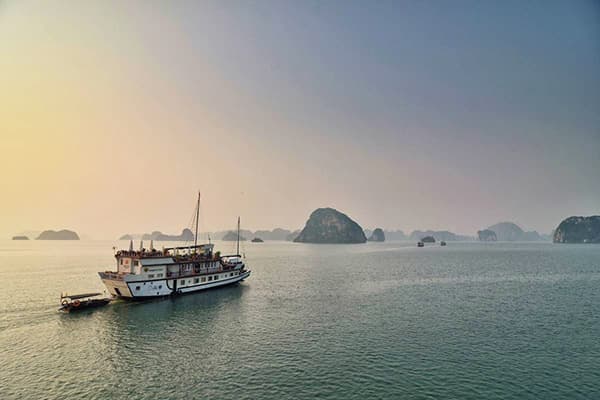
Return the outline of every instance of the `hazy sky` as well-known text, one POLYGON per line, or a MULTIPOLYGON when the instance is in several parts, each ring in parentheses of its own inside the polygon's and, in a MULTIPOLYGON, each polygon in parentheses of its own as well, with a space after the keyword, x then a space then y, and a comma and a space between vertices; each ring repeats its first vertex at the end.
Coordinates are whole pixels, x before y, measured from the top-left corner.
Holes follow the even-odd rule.
POLYGON ((0 1, 0 235, 7 236, 25 230, 70 228, 97 238, 158 229, 173 233, 188 225, 198 188, 202 191, 203 229, 214 230, 232 227, 240 214, 245 228, 302 227, 311 210, 330 205, 344 211, 365 227, 413 229, 445 229, 468 234, 499 221, 512 220, 527 228, 549 233, 565 216, 600 214, 600 4, 596 1, 294 1, 111 2, 107 1, 0 1))

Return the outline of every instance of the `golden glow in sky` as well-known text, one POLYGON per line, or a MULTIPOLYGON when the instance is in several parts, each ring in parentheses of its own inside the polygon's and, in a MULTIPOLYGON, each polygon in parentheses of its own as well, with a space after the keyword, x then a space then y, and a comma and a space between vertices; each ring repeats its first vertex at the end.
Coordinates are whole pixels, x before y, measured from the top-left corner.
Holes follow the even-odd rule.
MULTIPOLYGON (((566 215, 598 213, 597 157, 600 140, 597 129, 598 81, 598 58, 575 64, 594 52, 585 49, 588 21, 573 19, 579 30, 564 29, 564 38, 553 31, 552 46, 531 48, 547 37, 516 20, 487 24, 482 32, 477 18, 450 10, 435 15, 423 3, 398 11, 393 3, 372 9, 356 4, 343 6, 265 2, 195 2, 16 2, 0 2, 0 235, 8 237, 21 231, 70 228, 93 238, 113 238, 125 232, 179 232, 189 220, 197 190, 202 190, 203 230, 230 229, 240 214, 245 228, 300 228, 312 210, 325 206, 337 207, 366 227, 413 229, 445 229, 468 234, 498 221, 513 220, 525 228, 548 232, 566 215), (555 48, 576 51, 571 42, 580 43, 582 54, 548 59, 555 48), (551 65, 540 74, 535 65, 551 65)), ((555 27, 549 16, 536 26, 555 27)))

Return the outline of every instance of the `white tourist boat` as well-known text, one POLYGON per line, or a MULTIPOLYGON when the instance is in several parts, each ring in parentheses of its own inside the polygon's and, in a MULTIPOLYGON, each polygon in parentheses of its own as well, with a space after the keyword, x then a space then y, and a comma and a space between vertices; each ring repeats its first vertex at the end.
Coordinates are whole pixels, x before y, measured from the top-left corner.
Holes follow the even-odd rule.
POLYGON ((129 249, 116 251, 115 256, 117 264, 117 271, 111 271, 99 272, 100 277, 110 294, 123 299, 143 299, 155 297, 184 294, 237 283, 249 277, 251 272, 247 270, 239 251, 239 234, 240 222, 238 217, 238 237, 236 254, 223 256, 218 252, 213 252, 215 244, 197 244, 200 200, 199 194, 196 212, 196 228, 194 245, 177 247, 164 248, 160 250, 154 249, 152 241, 149 249, 144 249, 142 242, 138 251, 133 251, 133 244, 131 240, 129 249))

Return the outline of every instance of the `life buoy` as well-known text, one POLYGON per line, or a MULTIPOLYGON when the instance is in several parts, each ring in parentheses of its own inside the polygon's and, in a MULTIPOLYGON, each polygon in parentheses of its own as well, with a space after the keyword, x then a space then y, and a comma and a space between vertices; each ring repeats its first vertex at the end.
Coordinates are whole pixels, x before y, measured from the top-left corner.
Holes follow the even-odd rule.
POLYGON ((76 300, 72 303, 74 307, 79 307, 80 305, 80 301, 78 300, 76 300))

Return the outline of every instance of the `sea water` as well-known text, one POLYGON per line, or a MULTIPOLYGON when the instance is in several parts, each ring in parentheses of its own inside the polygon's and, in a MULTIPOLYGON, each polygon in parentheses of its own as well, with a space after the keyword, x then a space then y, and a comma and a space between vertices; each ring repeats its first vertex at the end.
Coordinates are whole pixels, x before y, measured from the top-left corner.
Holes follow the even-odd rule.
MULTIPOLYGON (((180 297, 136 303, 119 301, 95 311, 72 314, 58 313, 60 291, 81 292, 104 290, 96 272, 114 268, 113 245, 127 247, 127 243, 92 241, 61 242, 0 242, 0 399, 279 399, 296 398, 345 399, 587 399, 600 398, 600 246, 541 243, 449 243, 445 248, 434 244, 421 249, 408 242, 353 245, 312 245, 281 242, 245 243, 243 248, 252 277, 238 285, 180 297)), ((217 248, 230 252, 231 243, 217 243, 217 248)))

